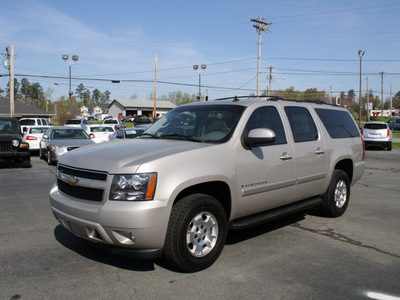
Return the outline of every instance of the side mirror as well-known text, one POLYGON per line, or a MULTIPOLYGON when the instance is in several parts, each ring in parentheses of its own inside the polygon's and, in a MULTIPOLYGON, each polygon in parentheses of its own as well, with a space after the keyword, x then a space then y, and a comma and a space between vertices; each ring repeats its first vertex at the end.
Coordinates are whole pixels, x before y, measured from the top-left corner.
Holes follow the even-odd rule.
POLYGON ((42 139, 48 139, 49 138, 48 135, 44 134, 42 137, 44 138, 42 139))
POLYGON ((248 134, 248 135, 243 137, 243 141, 244 145, 248 148, 263 146, 274 143, 276 138, 276 136, 273 130, 264 128, 258 128, 251 130, 248 134))

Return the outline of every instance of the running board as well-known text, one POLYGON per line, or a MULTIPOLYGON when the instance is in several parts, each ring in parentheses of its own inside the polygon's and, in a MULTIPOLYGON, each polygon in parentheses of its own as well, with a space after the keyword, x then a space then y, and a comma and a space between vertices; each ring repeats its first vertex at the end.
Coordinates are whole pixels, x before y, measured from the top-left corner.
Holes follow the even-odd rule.
POLYGON ((273 220, 277 219, 281 217, 305 210, 314 206, 321 204, 322 200, 320 196, 315 197, 281 207, 259 213, 238 219, 231 222, 229 229, 235 230, 238 229, 245 229, 251 227, 273 220))

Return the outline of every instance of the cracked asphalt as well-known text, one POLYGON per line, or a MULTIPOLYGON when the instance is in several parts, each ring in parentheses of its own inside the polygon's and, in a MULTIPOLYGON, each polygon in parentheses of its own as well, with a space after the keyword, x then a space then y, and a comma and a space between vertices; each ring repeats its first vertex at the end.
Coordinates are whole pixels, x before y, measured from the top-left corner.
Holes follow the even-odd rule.
POLYGON ((350 204, 344 216, 335 219, 322 217, 316 208, 250 229, 229 232, 227 243, 220 257, 212 267, 202 272, 187 274, 177 272, 161 260, 152 261, 134 260, 102 252, 92 248, 70 234, 59 225, 50 212, 48 193, 54 181, 55 166, 49 166, 37 157, 32 158, 32 168, 26 170, 0 160, 0 299, 219 299, 400 299, 400 148, 390 152, 373 149, 366 152, 366 171, 360 181, 352 187, 350 204))

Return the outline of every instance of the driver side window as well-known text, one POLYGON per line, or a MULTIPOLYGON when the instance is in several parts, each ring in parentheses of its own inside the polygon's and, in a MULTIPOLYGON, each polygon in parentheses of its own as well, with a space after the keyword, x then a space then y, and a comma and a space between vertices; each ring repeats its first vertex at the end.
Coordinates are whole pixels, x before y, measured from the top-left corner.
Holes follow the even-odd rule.
POLYGON ((282 121, 278 111, 274 106, 267 106, 256 109, 251 116, 248 121, 245 128, 245 135, 253 129, 260 128, 264 128, 273 130, 276 136, 275 141, 272 145, 281 144, 286 144, 286 138, 284 129, 282 121))

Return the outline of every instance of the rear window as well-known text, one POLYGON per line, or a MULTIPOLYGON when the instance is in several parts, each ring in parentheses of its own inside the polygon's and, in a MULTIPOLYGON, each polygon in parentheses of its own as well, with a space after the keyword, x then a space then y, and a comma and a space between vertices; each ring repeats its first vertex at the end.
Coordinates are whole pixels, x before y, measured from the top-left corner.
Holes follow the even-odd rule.
POLYGON ((104 121, 104 124, 118 124, 118 121, 116 120, 108 119, 104 121))
POLYGON ((67 120, 65 124, 68 125, 68 124, 73 125, 77 125, 81 124, 81 120, 67 120))
POLYGON ((35 125, 35 120, 33 119, 27 119, 23 120, 20 120, 20 125, 35 125))
POLYGON ((335 139, 344 138, 360 137, 359 131, 353 119, 350 114, 346 111, 337 110, 329 109, 323 109, 317 108, 315 110, 328 132, 331 138, 335 139))
POLYGON ((387 125, 386 124, 372 123, 367 123, 364 125, 364 129, 369 129, 376 130, 383 129, 387 129, 387 125))

